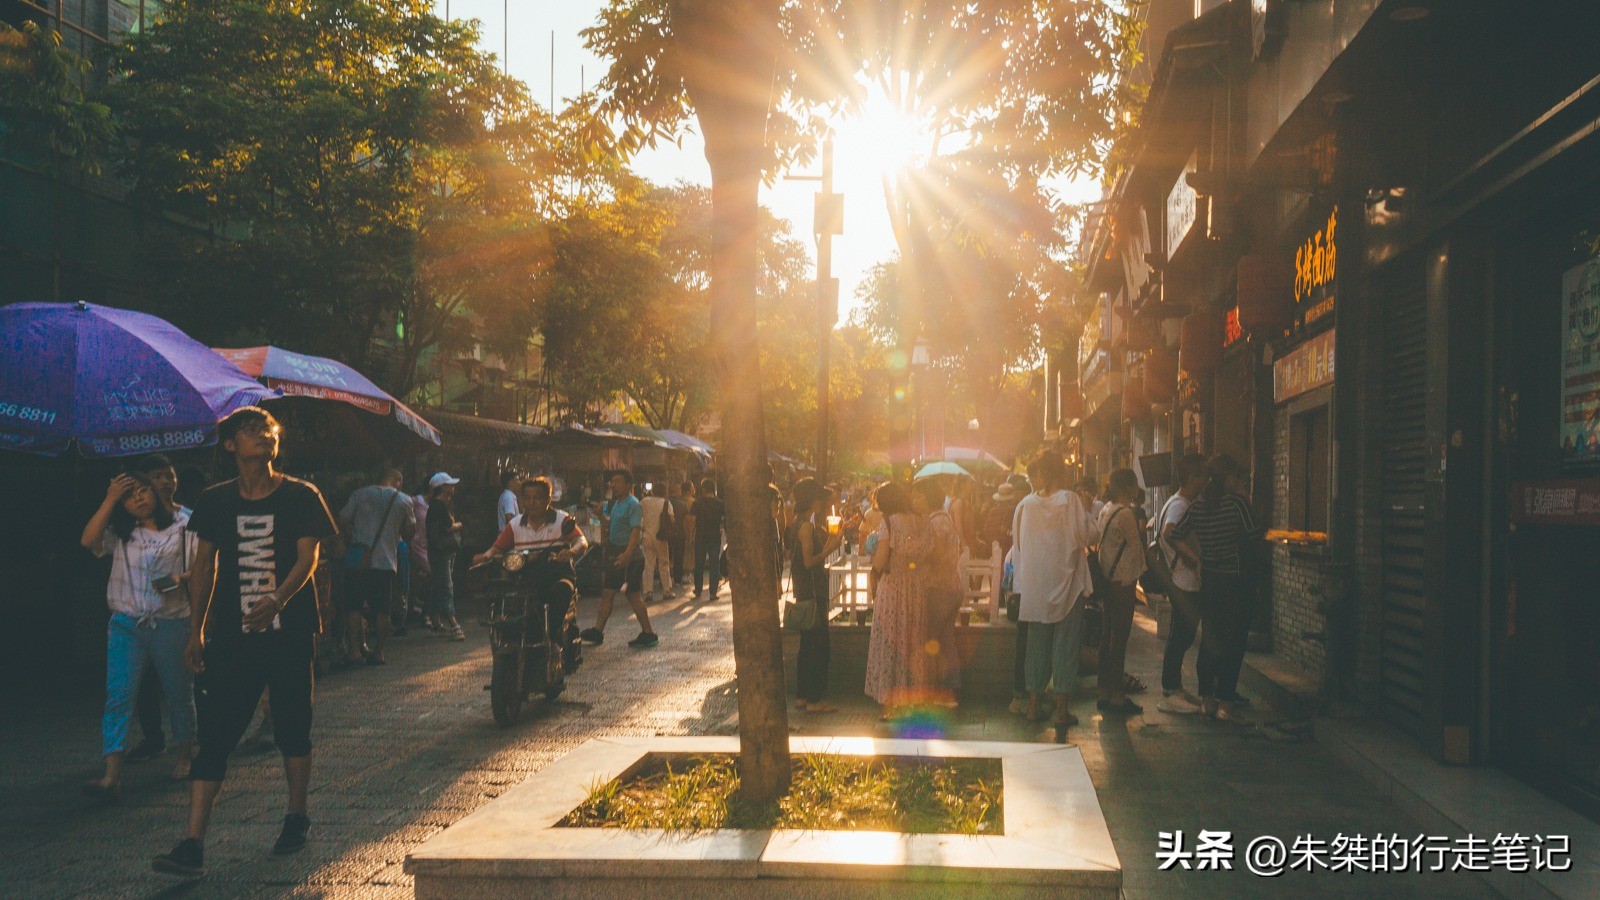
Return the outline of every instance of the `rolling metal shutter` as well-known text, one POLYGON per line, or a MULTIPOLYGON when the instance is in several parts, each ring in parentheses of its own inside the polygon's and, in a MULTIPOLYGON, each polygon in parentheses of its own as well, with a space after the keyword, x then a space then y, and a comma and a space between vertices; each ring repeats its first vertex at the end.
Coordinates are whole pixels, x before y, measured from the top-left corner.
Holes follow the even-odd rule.
POLYGON ((1424 658, 1426 619, 1424 520, 1424 481, 1427 452, 1425 415, 1427 338, 1426 291, 1420 266, 1390 283, 1387 314, 1383 321, 1382 480, 1382 611, 1380 694, 1384 716, 1413 735, 1421 731, 1425 679, 1424 658))

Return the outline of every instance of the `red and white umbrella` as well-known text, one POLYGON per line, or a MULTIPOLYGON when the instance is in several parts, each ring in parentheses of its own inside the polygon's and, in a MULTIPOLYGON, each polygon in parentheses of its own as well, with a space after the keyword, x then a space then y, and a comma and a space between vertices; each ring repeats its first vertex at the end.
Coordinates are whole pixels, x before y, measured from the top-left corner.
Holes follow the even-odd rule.
POLYGON ((400 401, 394 398, 352 367, 336 360, 294 352, 271 346, 245 348, 213 348, 216 352, 251 376, 259 379, 268 387, 277 389, 287 396, 301 396, 344 403, 376 415, 391 416, 407 429, 434 445, 441 444, 441 432, 400 401))

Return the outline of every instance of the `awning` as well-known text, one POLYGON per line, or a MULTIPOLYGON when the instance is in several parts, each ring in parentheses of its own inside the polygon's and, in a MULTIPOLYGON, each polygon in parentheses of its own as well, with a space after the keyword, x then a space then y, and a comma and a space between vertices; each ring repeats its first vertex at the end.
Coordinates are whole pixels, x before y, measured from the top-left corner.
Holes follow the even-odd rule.
POLYGON ((516 443, 542 439, 546 434, 546 430, 537 426, 510 422, 450 412, 438 409, 429 409, 428 414, 443 430, 451 435, 510 443, 516 443))

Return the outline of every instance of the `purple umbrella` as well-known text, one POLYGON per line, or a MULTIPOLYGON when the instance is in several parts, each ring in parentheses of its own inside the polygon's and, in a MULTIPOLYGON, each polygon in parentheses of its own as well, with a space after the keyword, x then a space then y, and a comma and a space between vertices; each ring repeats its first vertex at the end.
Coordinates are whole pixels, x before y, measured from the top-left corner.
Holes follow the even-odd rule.
POLYGON ((238 408, 279 395, 162 319, 143 313, 81 303, 19 303, 0 307, 0 448, 50 455, 63 455, 74 443, 84 457, 113 457, 190 448, 214 443, 217 420, 238 408))

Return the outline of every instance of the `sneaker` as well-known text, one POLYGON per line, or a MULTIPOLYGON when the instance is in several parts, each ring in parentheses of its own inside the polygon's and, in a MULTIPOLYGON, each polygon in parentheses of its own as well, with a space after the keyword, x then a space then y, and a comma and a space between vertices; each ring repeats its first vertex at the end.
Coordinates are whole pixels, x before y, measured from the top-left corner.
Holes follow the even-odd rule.
POLYGON ((306 846, 310 822, 309 817, 301 813, 287 813, 280 834, 272 849, 273 856, 289 855, 302 849, 306 846))
POLYGON ((202 841, 194 838, 186 838, 173 847, 169 852, 159 855, 152 860, 152 869, 159 873, 189 876, 198 876, 204 873, 204 854, 202 841))
POLYGON ((135 748, 127 753, 124 761, 129 764, 135 764, 154 759, 163 754, 166 749, 164 743, 162 743, 147 740, 142 742, 135 748))
POLYGON ((584 629, 580 634, 580 639, 583 643, 591 645, 598 645, 603 644, 604 638, 604 632, 596 628, 584 629))
POLYGON ((652 632, 642 632, 636 638, 629 642, 628 646, 635 649, 646 649, 656 647, 659 642, 658 636, 652 632))
POLYGON ((1202 708, 1188 699, 1183 691, 1175 691, 1166 695, 1157 705, 1157 709, 1170 714, 1187 715, 1199 714, 1202 708))
POLYGON ((450 640, 457 642, 465 641, 466 637, 464 631, 460 625, 456 625, 450 635, 450 640))

